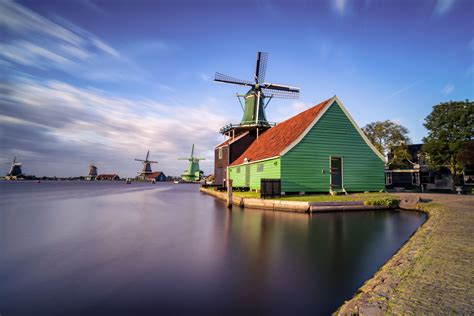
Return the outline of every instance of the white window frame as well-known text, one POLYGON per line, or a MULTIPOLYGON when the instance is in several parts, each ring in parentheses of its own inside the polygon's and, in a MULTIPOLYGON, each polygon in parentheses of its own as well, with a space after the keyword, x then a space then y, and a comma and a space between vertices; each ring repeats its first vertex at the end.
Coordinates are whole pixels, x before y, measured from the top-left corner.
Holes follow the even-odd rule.
POLYGON ((222 147, 219 147, 218 150, 218 159, 222 159, 222 147))

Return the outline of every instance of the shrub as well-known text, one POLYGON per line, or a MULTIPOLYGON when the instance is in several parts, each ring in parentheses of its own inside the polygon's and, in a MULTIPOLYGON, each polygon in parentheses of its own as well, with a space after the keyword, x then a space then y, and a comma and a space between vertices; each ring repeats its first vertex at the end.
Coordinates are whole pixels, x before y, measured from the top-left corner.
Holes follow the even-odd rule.
POLYGON ((366 200, 364 201, 364 205, 377 206, 398 206, 399 204, 399 199, 398 199, 394 197, 386 197, 384 198, 374 199, 366 200))

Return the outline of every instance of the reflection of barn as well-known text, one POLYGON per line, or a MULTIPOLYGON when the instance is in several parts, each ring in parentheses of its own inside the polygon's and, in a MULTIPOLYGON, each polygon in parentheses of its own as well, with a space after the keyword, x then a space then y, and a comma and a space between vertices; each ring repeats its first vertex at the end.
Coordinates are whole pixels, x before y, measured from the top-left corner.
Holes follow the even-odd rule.
POLYGON ((388 189, 403 190, 452 190, 454 182, 448 169, 442 168, 439 170, 430 170, 420 155, 422 144, 414 144, 412 145, 408 145, 408 151, 410 155, 410 159, 407 163, 406 167, 402 168, 387 168, 385 171, 385 184, 388 189))
POLYGON ((166 181, 166 176, 163 172, 159 171, 157 172, 153 172, 146 175, 146 179, 145 180, 151 181, 155 180, 156 181, 166 181))
POLYGON ((103 180, 112 181, 116 181, 120 180, 120 177, 116 174, 99 174, 96 178, 96 180, 103 180))

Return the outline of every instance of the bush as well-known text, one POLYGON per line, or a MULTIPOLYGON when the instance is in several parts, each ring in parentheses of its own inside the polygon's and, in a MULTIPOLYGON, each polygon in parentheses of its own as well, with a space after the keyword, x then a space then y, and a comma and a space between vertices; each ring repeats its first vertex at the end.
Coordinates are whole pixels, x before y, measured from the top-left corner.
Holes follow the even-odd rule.
POLYGON ((394 197, 384 197, 386 198, 374 199, 366 200, 364 201, 364 205, 373 206, 398 206, 399 204, 399 199, 398 199, 394 197))

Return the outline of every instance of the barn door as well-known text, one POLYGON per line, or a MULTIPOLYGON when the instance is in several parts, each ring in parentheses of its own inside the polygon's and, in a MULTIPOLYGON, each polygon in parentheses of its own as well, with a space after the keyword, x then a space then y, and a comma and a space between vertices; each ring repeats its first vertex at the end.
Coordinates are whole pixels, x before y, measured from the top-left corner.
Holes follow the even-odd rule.
POLYGON ((330 181, 331 189, 334 190, 342 189, 342 158, 340 157, 331 157, 330 160, 330 181))
POLYGON ((246 187, 250 187, 250 165, 246 165, 245 168, 245 185, 246 187))

